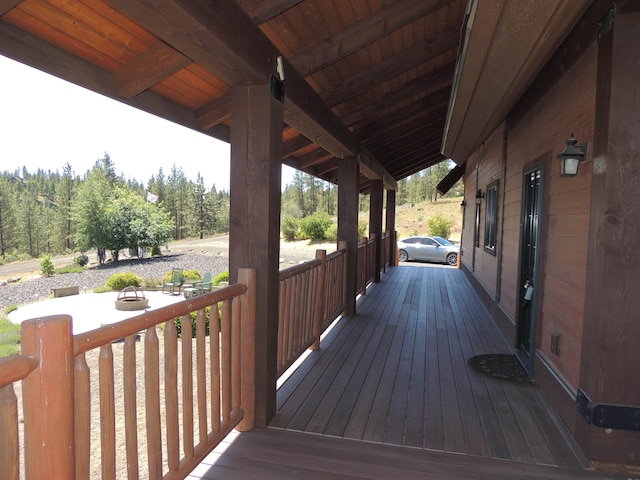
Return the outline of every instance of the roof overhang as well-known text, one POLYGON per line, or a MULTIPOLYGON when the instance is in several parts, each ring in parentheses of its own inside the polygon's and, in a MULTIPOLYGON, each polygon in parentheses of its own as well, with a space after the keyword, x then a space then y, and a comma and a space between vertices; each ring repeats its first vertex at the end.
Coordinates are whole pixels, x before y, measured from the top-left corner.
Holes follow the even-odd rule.
POLYGON ((468 157, 504 120, 539 72, 590 5, 593 0, 469 0, 463 35, 447 117, 442 147, 442 154, 459 164, 464 163, 468 157))

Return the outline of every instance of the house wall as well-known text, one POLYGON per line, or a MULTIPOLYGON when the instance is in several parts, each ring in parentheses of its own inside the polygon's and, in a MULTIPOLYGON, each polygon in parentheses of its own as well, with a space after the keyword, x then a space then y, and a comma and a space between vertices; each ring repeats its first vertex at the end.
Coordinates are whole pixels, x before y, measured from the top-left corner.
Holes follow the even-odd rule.
MULTIPOLYGON (((467 160, 465 183, 468 205, 473 205, 476 189, 484 189, 492 177, 500 174, 499 139, 503 139, 506 164, 503 174, 504 194, 498 236, 498 256, 495 260, 473 245, 474 231, 473 207, 465 215, 463 266, 495 315, 505 335, 515 343, 519 296, 523 289, 519 280, 523 174, 538 165, 545 167, 540 252, 534 376, 591 461, 604 468, 614 465, 640 466, 640 388, 637 371, 640 324, 637 313, 640 297, 634 293, 640 280, 639 255, 633 246, 640 237, 640 191, 638 187, 640 95, 636 85, 640 68, 640 52, 634 42, 640 25, 640 10, 635 2, 623 3, 610 10, 608 2, 595 2, 501 125, 467 160), (576 177, 560 177, 558 156, 572 132, 580 143, 589 142, 587 161, 582 163, 576 177), (551 334, 559 333, 559 353, 551 353, 551 334)), ((485 225, 482 211, 481 234, 485 225)))
MULTIPOLYGON (((591 159, 581 165, 577 177, 559 177, 559 161, 555 157, 566 145, 567 139, 572 132, 580 142, 592 141, 594 126, 596 60, 595 45, 555 84, 532 102, 525 102, 517 107, 512 116, 486 140, 468 161, 465 182, 466 201, 463 262, 489 296, 494 299, 514 327, 517 320, 519 296, 522 288, 519 278, 523 175, 526 171, 541 164, 546 168, 544 191, 547 201, 543 212, 544 234, 541 259, 543 294, 539 296, 537 348, 574 391, 578 388, 584 306, 584 293, 589 224, 591 172, 591 159), (480 223, 480 247, 474 247, 475 193, 478 188, 485 192, 488 185, 498 179, 498 239, 496 256, 484 251, 483 245, 486 211, 483 199, 480 223), (560 333, 560 349, 558 355, 550 353, 550 339, 553 332, 560 333), (503 173, 503 152, 506 152, 506 167, 503 173)), ((504 333, 515 342, 515 328, 504 333)))

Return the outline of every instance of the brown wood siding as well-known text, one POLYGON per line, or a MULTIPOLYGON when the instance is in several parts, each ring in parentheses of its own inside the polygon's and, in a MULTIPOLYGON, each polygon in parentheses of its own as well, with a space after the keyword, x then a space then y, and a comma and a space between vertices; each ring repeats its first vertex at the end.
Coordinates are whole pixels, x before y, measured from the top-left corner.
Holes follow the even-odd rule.
POLYGON ((541 299, 537 346, 573 388, 577 388, 579 375, 582 335, 590 204, 591 168, 590 158, 580 166, 579 174, 573 178, 560 177, 558 161, 555 157, 566 145, 566 140, 572 132, 581 143, 592 140, 594 126, 596 53, 594 46, 566 75, 535 102, 520 105, 508 127, 507 140, 507 163, 506 178, 502 182, 501 171, 503 128, 498 129, 468 161, 465 185, 467 205, 463 238, 464 262, 488 292, 496 294, 497 258, 483 251, 485 204, 483 200, 480 223, 480 248, 474 246, 475 207, 475 192, 479 187, 484 191, 491 180, 500 179, 498 223, 497 254, 501 259, 498 302, 515 323, 518 314, 519 274, 523 175, 526 169, 536 167, 532 162, 544 155, 553 156, 546 172, 545 195, 549 196, 548 211, 544 212, 547 232, 542 260, 544 294, 541 299), (553 332, 560 332, 560 350, 558 355, 550 353, 550 339, 553 332), (475 262, 472 253, 475 247, 475 262))
MULTIPOLYGON (((551 171, 545 176, 551 180, 544 185, 545 195, 550 195, 549 208, 543 221, 547 223, 546 247, 542 260, 544 293, 540 310, 537 347, 575 390, 578 385, 581 349, 589 222, 591 174, 591 159, 581 165, 577 177, 559 177, 559 161, 554 157, 566 146, 566 139, 573 132, 580 143, 592 140, 594 126, 596 52, 594 46, 565 76, 538 101, 523 112, 509 133, 508 144, 508 199, 517 203, 506 209, 505 230, 519 229, 521 211, 522 179, 524 164, 551 150, 551 171), (559 352, 556 356, 550 350, 550 338, 555 331, 560 334, 559 352)), ((519 240, 504 248, 515 254, 516 265, 508 266, 513 257, 503 258, 503 301, 506 300, 507 285, 517 282, 519 255, 519 240), (517 273, 512 279, 504 278, 508 267, 510 274, 517 273)), ((508 311, 517 311, 517 284, 514 289, 508 311)))

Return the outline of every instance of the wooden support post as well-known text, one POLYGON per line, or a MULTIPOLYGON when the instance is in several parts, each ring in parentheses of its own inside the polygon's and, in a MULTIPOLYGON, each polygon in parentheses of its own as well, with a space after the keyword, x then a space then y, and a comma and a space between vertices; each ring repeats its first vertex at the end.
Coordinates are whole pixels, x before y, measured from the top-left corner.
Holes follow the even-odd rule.
POLYGON ((230 244, 229 267, 231 284, 236 282, 239 268, 253 268, 256 272, 255 381, 256 403, 255 407, 256 427, 266 427, 276 411, 277 348, 278 330, 280 212, 281 182, 282 122, 283 104, 271 95, 270 85, 244 85, 232 88, 231 110, 233 127, 231 131, 230 214, 229 236, 230 244))
POLYGON ((339 182, 338 195, 338 241, 346 242, 347 248, 347 263, 346 267, 347 275, 345 284, 346 296, 346 316, 353 316, 356 312, 357 268, 358 224, 358 183, 359 169, 355 158, 345 158, 339 162, 338 175, 339 182))
POLYGON ((397 266, 398 263, 396 259, 396 251, 397 239, 395 226, 396 216, 396 190, 387 190, 386 213, 386 222, 385 226, 387 234, 391 236, 388 255, 390 266, 397 266))
POLYGON ((324 308, 325 304, 325 294, 326 258, 326 250, 316 250, 316 259, 322 260, 321 263, 318 274, 318 281, 316 295, 316 303, 314 307, 314 312, 313 335, 315 338, 315 342, 310 346, 311 350, 318 350, 320 347, 320 339, 323 321, 326 313, 324 308))
POLYGON ((23 389, 25 450, 25 477, 31 480, 46 480, 54 478, 75 478, 74 451, 74 422, 73 349, 72 320, 69 315, 58 315, 27 320, 21 324, 21 346, 22 354, 32 356, 38 360, 38 367, 23 380, 23 389))
POLYGON ((241 405, 244 410, 244 415, 243 419, 236 428, 240 431, 247 431, 255 428, 255 406, 256 402, 255 381, 255 360, 256 354, 255 350, 256 290, 256 273, 255 269, 240 269, 238 273, 238 282, 247 286, 248 290, 241 298, 241 330, 242 334, 241 341, 242 360, 241 375, 241 405))
POLYGON ((375 239, 375 250, 374 271, 373 282, 380 282, 380 274, 382 267, 381 261, 382 241, 383 200, 383 184, 382 180, 371 180, 370 204, 369 219, 369 236, 375 239))

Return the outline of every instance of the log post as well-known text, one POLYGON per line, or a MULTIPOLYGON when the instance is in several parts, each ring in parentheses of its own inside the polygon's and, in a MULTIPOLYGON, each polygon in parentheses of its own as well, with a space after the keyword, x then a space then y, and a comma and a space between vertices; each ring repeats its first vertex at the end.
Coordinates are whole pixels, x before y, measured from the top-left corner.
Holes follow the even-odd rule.
POLYGON ((57 315, 27 320, 21 324, 21 349, 23 355, 30 355, 37 359, 38 367, 23 380, 23 390, 25 450, 25 477, 31 480, 46 480, 54 478, 75 478, 74 453, 74 418, 73 349, 72 320, 69 315, 57 315))

